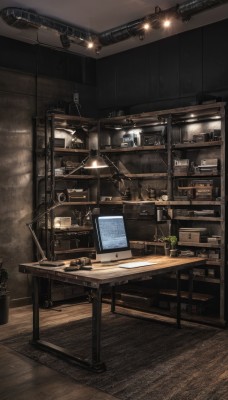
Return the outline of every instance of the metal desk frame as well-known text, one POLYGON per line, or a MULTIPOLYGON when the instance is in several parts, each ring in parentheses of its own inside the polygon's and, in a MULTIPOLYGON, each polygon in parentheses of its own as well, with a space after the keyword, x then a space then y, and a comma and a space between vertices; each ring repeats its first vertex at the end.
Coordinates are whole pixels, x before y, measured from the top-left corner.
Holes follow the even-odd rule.
MULTIPOLYGON (((190 270, 190 281, 192 278, 192 268, 203 265, 204 261, 197 257, 190 259, 182 259, 178 263, 168 258, 160 255, 159 262, 165 260, 166 265, 160 264, 160 268, 156 266, 150 266, 137 268, 133 270, 119 268, 115 265, 113 268, 113 276, 110 276, 110 266, 108 270, 103 267, 96 268, 90 271, 65 272, 63 268, 59 268, 42 267, 35 263, 25 264, 21 264, 19 268, 20 272, 32 274, 33 286, 33 331, 31 343, 35 346, 43 350, 53 353, 66 360, 73 362, 82 367, 95 372, 102 372, 106 370, 106 365, 101 360, 101 330, 102 308, 102 289, 111 285, 112 291, 111 312, 115 312, 115 286, 128 282, 134 279, 140 280, 146 277, 152 278, 153 276, 175 271, 177 280, 176 291, 177 289, 177 307, 176 320, 177 328, 181 328, 181 307, 180 284, 180 275, 182 270, 190 270), (92 348, 91 361, 73 355, 67 350, 52 343, 40 339, 39 297, 39 278, 41 277, 72 283, 90 288, 92 303, 92 348)), ((149 257, 152 262, 154 257, 149 257)), ((190 302, 192 295, 190 292, 190 302)))

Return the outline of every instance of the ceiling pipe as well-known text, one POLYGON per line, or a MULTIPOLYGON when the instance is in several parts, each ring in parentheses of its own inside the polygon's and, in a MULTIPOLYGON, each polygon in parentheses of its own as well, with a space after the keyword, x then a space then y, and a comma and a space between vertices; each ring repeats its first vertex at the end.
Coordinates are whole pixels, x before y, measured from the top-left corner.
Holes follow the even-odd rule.
POLYGON ((97 35, 93 32, 89 32, 83 29, 63 23, 54 19, 37 14, 36 12, 13 7, 9 7, 1 10, 1 16, 4 21, 9 25, 19 29, 25 29, 32 28, 39 29, 43 28, 52 30, 59 33, 63 47, 69 47, 70 43, 69 44, 70 39, 74 40, 80 45, 86 47, 88 42, 93 39, 97 35))
POLYGON ((184 3, 178 6, 177 11, 177 13, 181 16, 183 20, 188 20, 194 15, 211 8, 227 3, 227 0, 189 0, 184 3))
POLYGON ((59 33, 60 38, 62 45, 65 49, 68 49, 72 43, 88 48, 88 44, 93 42, 96 53, 98 54, 103 46, 106 46, 126 40, 132 37, 138 36, 140 40, 144 38, 145 32, 142 25, 147 22, 152 25, 153 30, 161 27, 161 21, 166 17, 180 18, 184 21, 189 20, 194 15, 206 10, 223 4, 228 2, 228 0, 188 0, 180 5, 164 10, 162 10, 158 7, 155 8, 155 12, 144 17, 115 28, 100 33, 100 34, 61 22, 52 18, 40 15, 33 11, 12 7, 5 8, 0 12, 1 18, 9 25, 21 29, 31 28, 40 29, 49 29, 59 33))

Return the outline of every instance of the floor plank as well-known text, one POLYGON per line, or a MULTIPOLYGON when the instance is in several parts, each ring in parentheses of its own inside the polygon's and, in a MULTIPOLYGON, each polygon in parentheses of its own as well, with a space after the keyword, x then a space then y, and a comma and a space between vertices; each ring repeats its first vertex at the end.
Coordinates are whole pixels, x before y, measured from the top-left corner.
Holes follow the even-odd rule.
MULTIPOLYGON (((83 400, 114 400, 116 398, 101 391, 75 382, 71 379, 51 369, 17 353, 7 347, 0 345, 0 379, 1 383, 0 388, 0 400, 32 400, 74 400, 78 399, 83 400)), ((13 309, 10 309, 10 315, 8 324, 0 325, 0 341, 18 333, 27 332, 31 332, 32 322, 32 310, 31 306, 27 306, 13 309)), ((53 326, 65 321, 75 320, 75 315, 72 311, 72 308, 78 310, 77 318, 81 318, 89 315, 88 306, 67 304, 65 305, 57 306, 52 309, 41 309, 41 322, 42 326, 53 326)))

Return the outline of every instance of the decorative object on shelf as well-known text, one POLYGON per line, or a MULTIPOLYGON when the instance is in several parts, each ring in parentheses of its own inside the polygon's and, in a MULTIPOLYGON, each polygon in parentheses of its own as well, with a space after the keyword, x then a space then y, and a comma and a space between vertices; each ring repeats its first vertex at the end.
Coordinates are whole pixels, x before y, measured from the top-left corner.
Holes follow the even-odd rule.
POLYGON ((127 200, 125 201, 130 200, 131 200, 132 196, 130 188, 127 188, 122 195, 122 200, 127 200))
POLYGON ((153 200, 157 199, 156 198, 156 190, 150 187, 152 186, 148 185, 148 188, 146 190, 148 198, 148 199, 153 200))
POLYGON ((177 255, 177 250, 176 245, 177 247, 178 240, 177 236, 173 235, 170 235, 163 238, 163 242, 165 243, 165 255, 170 255, 170 257, 176 257, 177 255))

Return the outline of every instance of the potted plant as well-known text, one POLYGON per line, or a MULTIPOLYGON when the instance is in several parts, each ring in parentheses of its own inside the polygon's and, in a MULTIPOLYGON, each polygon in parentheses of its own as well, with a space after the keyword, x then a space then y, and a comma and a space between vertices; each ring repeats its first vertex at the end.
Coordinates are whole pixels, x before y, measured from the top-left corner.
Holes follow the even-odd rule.
POLYGON ((169 236, 163 238, 163 240, 165 244, 165 251, 167 256, 168 254, 172 257, 176 257, 177 255, 177 247, 176 249, 177 243, 178 241, 177 236, 173 235, 169 235, 169 236))
POLYGON ((8 322, 9 308, 9 293, 7 289, 8 275, 7 269, 3 268, 3 261, 0 257, 0 324, 4 324, 8 322))

